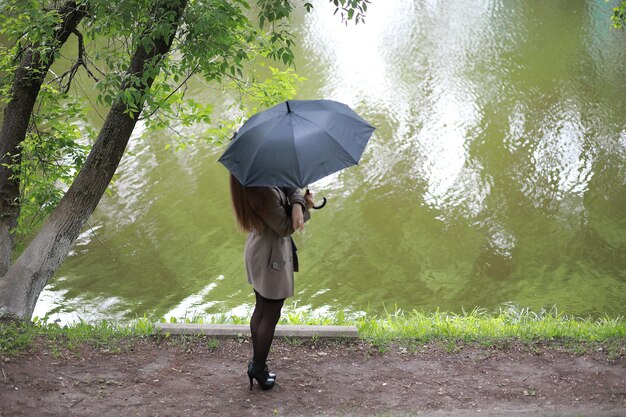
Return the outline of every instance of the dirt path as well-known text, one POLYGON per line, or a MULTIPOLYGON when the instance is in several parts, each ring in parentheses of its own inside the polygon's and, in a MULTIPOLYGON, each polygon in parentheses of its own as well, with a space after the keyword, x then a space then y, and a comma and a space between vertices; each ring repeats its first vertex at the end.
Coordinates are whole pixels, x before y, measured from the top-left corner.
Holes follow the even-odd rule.
POLYGON ((626 416, 626 357, 610 358, 605 351, 574 355, 557 348, 514 345, 503 348, 465 347, 451 354, 436 344, 410 349, 395 345, 383 354, 364 342, 348 343, 321 342, 296 346, 285 341, 276 341, 270 366, 278 375, 277 385, 272 391, 262 392, 257 385, 250 392, 244 369, 251 348, 247 340, 221 340, 217 349, 214 342, 201 339, 189 342, 140 341, 123 353, 110 353, 84 348, 78 352, 51 353, 49 349, 38 348, 27 354, 13 358, 0 358, 0 417, 37 416, 298 416, 407 416, 626 416))

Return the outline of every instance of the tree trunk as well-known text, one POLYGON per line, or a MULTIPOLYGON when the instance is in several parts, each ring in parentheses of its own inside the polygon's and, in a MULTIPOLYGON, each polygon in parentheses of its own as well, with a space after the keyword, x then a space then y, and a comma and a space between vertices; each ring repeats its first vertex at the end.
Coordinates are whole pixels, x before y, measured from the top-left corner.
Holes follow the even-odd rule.
POLYGON ((85 3, 78 6, 75 1, 68 1, 58 10, 63 22, 56 31, 52 40, 54 47, 43 57, 34 49, 39 45, 21 50, 22 58, 14 76, 13 84, 11 90, 11 99, 4 110, 4 120, 0 132, 0 277, 6 273, 9 267, 13 248, 13 238, 11 231, 16 227, 19 214, 19 180, 12 178, 15 172, 4 164, 12 165, 19 164, 21 160, 19 146, 25 138, 28 128, 32 111, 42 84, 50 66, 54 60, 54 54, 67 40, 70 34, 76 29, 86 12, 85 3))
MULTIPOLYGON (((132 116, 125 112, 128 108, 119 100, 112 107, 99 134, 98 138, 76 179, 34 239, 0 281, 0 316, 11 316, 26 320, 30 319, 39 295, 49 279, 66 257, 72 244, 93 212, 106 189, 121 159, 140 112, 136 113, 132 116)), ((140 80, 149 63, 163 58, 169 51, 183 11, 186 5, 186 0, 164 0, 155 10, 155 21, 169 21, 171 29, 167 38, 160 37, 152 38, 152 31, 156 25, 145 30, 144 36, 154 40, 154 46, 147 52, 140 42, 132 58, 127 74, 129 80, 133 74, 140 80)), ((150 78, 143 84, 125 83, 121 89, 135 88, 143 95, 152 85, 154 78, 150 78)), ((139 103, 139 109, 143 108, 143 103, 139 103)))

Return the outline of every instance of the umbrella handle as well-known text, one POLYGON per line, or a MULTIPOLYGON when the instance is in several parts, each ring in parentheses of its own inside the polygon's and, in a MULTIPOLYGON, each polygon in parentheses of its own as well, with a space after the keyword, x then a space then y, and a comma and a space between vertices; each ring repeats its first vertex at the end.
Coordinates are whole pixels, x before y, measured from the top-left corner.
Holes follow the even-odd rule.
MULTIPOLYGON (((327 201, 326 197, 323 197, 323 200, 321 204, 315 205, 311 208, 318 210, 322 208, 326 205, 327 201)), ((306 189, 306 193, 307 195, 310 194, 310 191, 307 187, 306 189)))
POLYGON ((315 205, 311 208, 318 210, 322 208, 326 205, 327 201, 326 197, 323 197, 323 199, 322 203, 318 205, 315 205))

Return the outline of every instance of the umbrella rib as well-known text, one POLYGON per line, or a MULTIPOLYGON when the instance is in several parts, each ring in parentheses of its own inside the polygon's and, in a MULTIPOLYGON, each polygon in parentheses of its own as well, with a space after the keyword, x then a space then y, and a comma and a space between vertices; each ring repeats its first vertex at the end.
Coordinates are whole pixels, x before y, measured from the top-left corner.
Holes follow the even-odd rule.
POLYGON ((257 147, 255 150, 253 155, 251 159, 250 158, 251 163, 249 164, 248 168, 243 176, 245 178, 249 180, 248 176, 251 170, 255 160, 259 153, 261 149, 260 147, 257 147))
MULTIPOLYGON (((324 128, 314 121, 300 114, 294 113, 295 114, 305 120, 314 125, 323 131, 330 137, 338 144, 340 148, 342 148, 352 161, 353 163, 358 165, 358 160, 355 160, 355 159, 350 153, 335 136, 325 130, 324 128)), ((348 117, 348 116, 338 113, 336 113, 344 117, 348 117)), ((350 120, 354 120, 356 119, 352 119, 350 120)))
POLYGON ((290 112, 288 117, 290 117, 290 123, 289 123, 291 130, 291 137, 293 138, 294 154, 295 162, 296 160, 298 179, 297 177, 297 182, 301 184, 302 174, 301 169, 300 162, 298 158, 298 154, 295 149, 296 149, 295 142, 296 142, 294 129, 293 122, 293 117, 294 113, 290 112))

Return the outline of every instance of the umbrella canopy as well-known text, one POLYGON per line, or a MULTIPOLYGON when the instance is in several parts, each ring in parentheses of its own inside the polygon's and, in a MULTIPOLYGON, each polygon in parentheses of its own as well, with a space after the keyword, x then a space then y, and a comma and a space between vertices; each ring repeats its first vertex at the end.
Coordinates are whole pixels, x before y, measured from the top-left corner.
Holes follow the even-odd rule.
POLYGON ((374 130, 375 129, 346 105, 332 100, 290 100, 277 105, 253 116, 241 127, 222 156, 218 159, 244 186, 294 186, 302 188, 328 175, 347 167, 357 164, 374 130))

